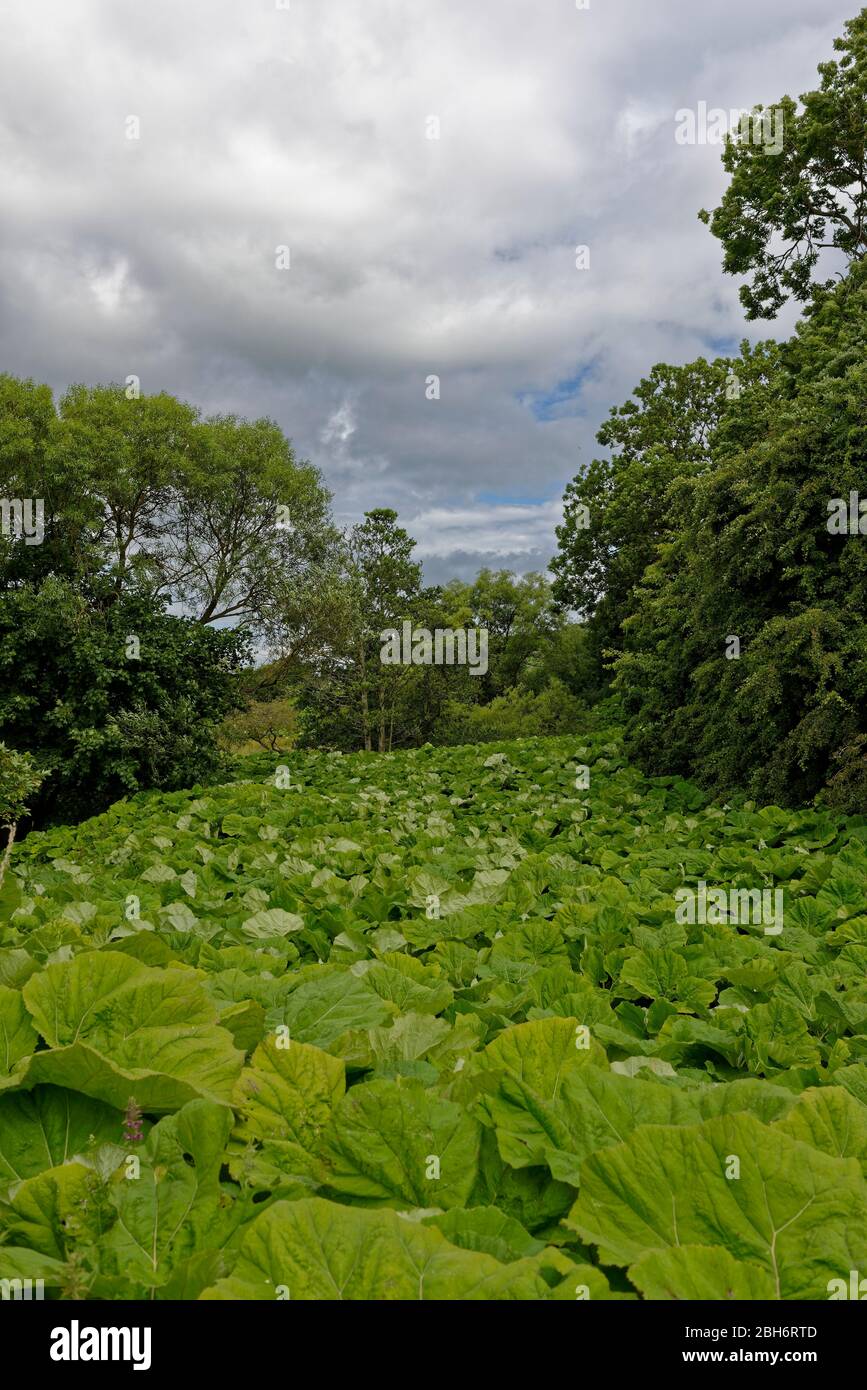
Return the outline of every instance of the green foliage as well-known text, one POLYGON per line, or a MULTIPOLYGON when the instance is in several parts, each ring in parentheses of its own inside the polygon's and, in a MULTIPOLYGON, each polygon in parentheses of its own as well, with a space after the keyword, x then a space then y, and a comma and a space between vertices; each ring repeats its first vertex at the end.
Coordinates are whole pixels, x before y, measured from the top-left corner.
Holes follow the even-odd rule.
POLYGON ((517 686, 526 685, 565 627, 564 618, 555 605, 550 584, 542 575, 532 572, 521 575, 508 571, 483 568, 471 585, 453 581, 443 591, 443 599, 463 623, 487 630, 489 646, 489 671, 472 683, 479 686, 478 697, 483 703, 517 686))
POLYGON ((264 749, 274 751, 281 747, 290 747, 297 731, 297 715, 290 701, 278 700, 253 702, 244 710, 228 718, 221 727, 222 741, 231 749, 248 752, 250 743, 264 749))
POLYGON ((71 1299, 493 1299, 660 1298, 821 1299, 867 1261, 867 1000, 864 987, 867 820, 824 811, 713 805, 695 785, 671 776, 649 779, 624 762, 616 728, 581 735, 372 756, 300 751, 242 759, 236 781, 179 792, 141 793, 78 827, 33 833, 16 852, 0 911, 0 1277, 43 1277, 52 1296, 71 1299), (783 893, 782 931, 739 909, 730 893, 753 888, 783 893), (726 907, 684 917, 682 891, 721 887, 726 907))
POLYGON ((712 214, 704 210, 699 214, 723 244, 725 272, 753 276, 739 293, 749 319, 774 317, 790 295, 803 302, 810 298, 812 276, 822 250, 830 247, 851 261, 867 254, 867 165, 865 161, 865 132, 867 128, 867 8, 845 25, 845 35, 833 44, 840 58, 819 65, 820 87, 801 96, 801 107, 787 95, 766 112, 766 118, 782 124, 779 133, 782 149, 775 153, 765 144, 729 135, 722 159, 731 180, 720 205, 712 214))
POLYGON ((822 798, 825 803, 845 813, 856 813, 867 806, 867 735, 860 734, 836 752, 833 759, 833 769, 822 798))
POLYGON ((597 695, 611 678, 628 716, 627 749, 649 773, 690 775, 721 796, 745 787, 754 797, 795 806, 823 792, 829 803, 853 812, 865 809, 862 741, 867 731, 867 557, 862 533, 836 534, 828 516, 864 491, 867 318, 867 191, 864 180, 867 119, 867 10, 862 11, 835 46, 841 58, 820 67, 821 87, 802 98, 802 109, 784 97, 781 151, 738 135, 729 138, 723 159, 732 181, 710 224, 725 246, 725 270, 754 276, 741 293, 750 318, 772 316, 790 293, 810 304, 789 343, 742 344, 738 358, 656 367, 597 435, 610 456, 592 462, 567 488, 555 572, 554 597, 584 619, 582 652, 593 673, 587 688, 597 695), (838 282, 810 285, 823 244, 845 254, 849 270, 838 282))
POLYGON ((612 452, 608 459, 596 459, 566 488, 563 524, 557 529, 558 551, 550 566, 556 577, 552 593, 559 603, 589 619, 586 641, 591 664, 590 693, 602 694, 608 685, 607 656, 622 645, 622 624, 634 609, 637 590, 659 547, 676 536, 682 521, 682 501, 688 481, 702 477, 712 466, 711 445, 728 421, 728 396, 765 382, 772 372, 777 350, 772 343, 752 349, 744 342, 738 360, 701 358, 680 368, 658 363, 622 407, 612 409, 596 439, 612 452))
POLYGON ((6 844, 0 860, 0 884, 1 888, 11 856, 12 848, 20 819, 30 813, 29 799, 38 791, 45 774, 35 767, 30 753, 18 753, 0 742, 0 829, 6 829, 6 844))
POLYGON ((45 774, 34 766, 32 757, 28 752, 18 753, 0 741, 0 827, 9 827, 29 813, 29 801, 38 790, 45 774))
POLYGON ((357 597, 357 614, 352 643, 354 663, 350 678, 350 688, 358 701, 362 745, 370 751, 375 737, 380 753, 391 747, 397 700, 407 677, 407 668, 384 666, 380 659, 381 632, 401 626, 420 590, 421 566, 410 558, 416 543, 398 523, 397 512, 382 507, 365 513, 364 521, 353 527, 349 540, 349 578, 357 597))
POLYGON ((38 820, 76 819, 105 807, 120 795, 146 787, 181 787, 213 774, 220 765, 215 734, 222 719, 235 705, 234 673, 248 652, 242 634, 166 615, 163 605, 142 597, 124 596, 105 607, 90 606, 68 583, 49 578, 38 591, 27 587, 8 592, 0 609, 0 725, 11 748, 30 748, 48 776, 32 808, 38 820))
POLYGON ((435 742, 448 744, 471 743, 545 735, 557 735, 576 731, 582 716, 582 705, 555 676, 538 694, 513 687, 487 704, 463 705, 456 701, 448 701, 434 731, 435 742))
MULTIPOLYGON (((624 624, 616 683, 630 717, 629 748, 651 772, 688 772, 723 795, 740 786, 763 798, 798 804, 819 793, 833 772, 835 755, 867 729, 867 556, 862 535, 834 535, 827 527, 831 498, 846 499, 863 484, 865 437, 863 402, 867 394, 867 263, 859 263, 843 283, 817 301, 767 379, 756 381, 730 407, 711 443, 712 468, 678 488, 677 527, 658 545, 655 560, 647 566, 624 624), (740 639, 740 659, 726 659, 732 636, 740 639)), ((842 804, 862 810, 854 798, 842 804)))
POLYGON ((309 602, 311 587, 332 566, 336 535, 328 519, 328 496, 315 469, 298 461, 288 440, 273 422, 220 416, 204 420, 196 409, 166 394, 146 396, 120 386, 72 386, 55 406, 50 389, 4 375, 0 377, 0 497, 28 499, 44 504, 44 534, 36 544, 0 535, 0 734, 13 749, 32 748, 49 775, 33 807, 38 822, 92 814, 128 790, 189 785, 215 773, 220 761, 217 733, 223 717, 238 708, 235 674, 249 653, 248 633, 267 639, 284 634, 287 593, 306 608, 306 648, 321 640, 329 594, 324 589, 319 605, 309 602))
MULTIPOLYGON (((413 543, 392 512, 373 513, 355 533, 356 557, 344 582, 332 586, 332 634, 325 653, 300 664, 300 675, 293 676, 288 661, 275 664, 288 678, 287 688, 298 707, 304 745, 351 750, 360 746, 382 750, 442 741, 456 742, 533 733, 563 732, 575 725, 565 706, 560 716, 556 707, 569 702, 565 693, 586 701, 595 689, 595 673, 583 626, 569 622, 555 604, 550 585, 540 574, 482 570, 472 584, 455 580, 444 586, 419 589, 418 569, 410 559, 413 543), (467 665, 432 664, 385 666, 380 662, 381 632, 398 627, 404 619, 424 631, 483 629, 487 634, 487 671, 471 671, 467 665), (494 701, 497 707, 487 719, 480 711, 494 701), (517 711, 504 725, 505 710, 517 711)), ((265 677, 268 688, 278 689, 279 677, 273 671, 265 677)))
POLYGON ((298 583, 325 558, 336 537, 328 516, 329 496, 313 466, 298 461, 288 440, 274 422, 221 416, 203 419, 196 409, 168 395, 131 395, 124 386, 71 386, 56 407, 49 388, 2 374, 0 378, 0 497, 44 499, 45 537, 42 544, 30 546, 0 538, 0 591, 61 576, 85 593, 146 595, 155 599, 168 594, 203 623, 230 619, 266 629, 289 583, 298 583))

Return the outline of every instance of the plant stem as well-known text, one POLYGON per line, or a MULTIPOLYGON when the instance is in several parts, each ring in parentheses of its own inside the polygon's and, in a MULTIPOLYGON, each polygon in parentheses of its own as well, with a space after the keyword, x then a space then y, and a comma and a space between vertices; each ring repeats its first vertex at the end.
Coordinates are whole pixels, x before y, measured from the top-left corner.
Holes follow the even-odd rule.
POLYGON ((16 833, 17 827, 17 822, 12 822, 8 827, 8 839, 0 865, 0 886, 2 886, 3 880, 11 858, 12 848, 16 833))

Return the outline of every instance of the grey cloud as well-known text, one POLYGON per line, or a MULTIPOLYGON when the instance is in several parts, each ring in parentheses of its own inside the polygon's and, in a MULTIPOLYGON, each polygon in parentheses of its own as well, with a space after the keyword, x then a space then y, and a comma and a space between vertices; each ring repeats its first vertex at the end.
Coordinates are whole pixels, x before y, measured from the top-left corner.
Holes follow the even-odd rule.
MULTIPOLYGON (((679 361, 769 329, 745 328, 734 283, 721 275, 719 247, 695 215, 716 202, 725 183, 717 148, 676 146, 673 114, 699 100, 727 108, 805 91, 855 5, 798 0, 699 6, 692 0, 596 0, 580 12, 568 0, 408 3, 404 0, 292 0, 288 11, 265 0, 217 0, 181 5, 164 0, 55 0, 0 12, 0 154, 5 179, 0 222, 0 367, 54 384, 141 376, 144 389, 170 389, 208 410, 272 415, 327 476, 340 519, 351 520, 371 506, 394 505, 418 539, 428 578, 470 573, 483 562, 541 569, 553 550, 556 503, 567 480, 593 455, 597 425, 658 359, 679 361), (538 421, 531 408, 584 371, 580 390, 538 421), (479 498, 526 498, 539 504, 518 536, 515 513, 479 498), (442 400, 426 401, 423 381, 434 372, 442 378, 442 400), (591 246, 591 270, 575 270, 574 247, 591 246), (291 270, 275 269, 276 247, 291 246, 291 270), (141 119, 141 140, 125 139, 127 116, 141 119), (430 114, 442 122, 439 141, 424 138, 430 114)), ((789 331, 791 311, 770 332, 789 331)))

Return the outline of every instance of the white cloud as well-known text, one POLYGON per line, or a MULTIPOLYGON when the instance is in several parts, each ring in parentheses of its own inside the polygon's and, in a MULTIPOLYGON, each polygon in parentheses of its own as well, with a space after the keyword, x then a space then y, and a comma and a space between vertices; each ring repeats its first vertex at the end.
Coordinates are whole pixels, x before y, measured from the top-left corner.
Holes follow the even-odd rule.
POLYGON ((288 12, 265 0, 47 0, 0 12, 0 344, 3 368, 64 385, 140 375, 144 390, 172 390, 208 410, 272 415, 326 475, 344 520, 374 506, 395 506, 438 576, 450 557, 465 568, 507 554, 542 568, 553 550, 556 499, 581 462, 592 456, 597 425, 658 359, 680 361, 747 334, 733 282, 722 276, 720 247, 696 218, 698 208, 715 204, 725 184, 718 149, 676 146, 673 113, 702 99, 728 109, 807 90, 853 6, 843 0, 772 0, 697 7, 693 0, 613 0, 579 12, 569 0, 437 0, 293 0, 288 12), (530 404, 557 395, 592 362, 579 392, 538 419, 530 404), (442 377, 441 401, 426 401, 423 381, 432 372, 442 377), (478 502, 489 497, 543 501, 518 510, 478 502), (591 246, 591 271, 575 271, 574 247, 591 246), (275 247, 291 247, 291 271, 275 269, 275 247), (440 140, 424 138, 430 114, 440 117, 440 140), (141 120, 140 140, 125 138, 130 114, 141 120))
POLYGON ((349 401, 344 401, 340 406, 329 418, 320 435, 323 444, 329 445, 344 446, 355 432, 356 428, 352 405, 349 401))

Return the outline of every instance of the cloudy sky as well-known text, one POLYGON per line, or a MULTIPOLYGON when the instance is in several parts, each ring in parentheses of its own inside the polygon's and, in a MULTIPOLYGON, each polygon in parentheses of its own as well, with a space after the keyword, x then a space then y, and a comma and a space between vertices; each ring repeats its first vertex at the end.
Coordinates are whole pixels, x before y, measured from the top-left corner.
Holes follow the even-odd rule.
POLYGON ((0 6, 0 369, 63 386, 140 377, 143 391, 168 390, 210 411, 271 416, 325 475, 343 523, 373 506, 393 506, 416 539, 429 583, 489 565, 543 569, 553 551, 563 486, 594 453, 597 425, 657 360, 679 362, 734 349, 740 338, 788 332, 789 312, 771 327, 744 324, 734 281, 722 275, 720 247, 695 214, 717 203, 725 184, 718 146, 677 144, 675 112, 688 107, 740 108, 809 90, 857 0, 591 0, 586 10, 569 0, 59 0, 5 0, 0 6), (589 269, 576 269, 576 246, 590 247, 589 269), (430 377, 438 376, 440 399, 428 399, 430 377))

